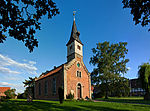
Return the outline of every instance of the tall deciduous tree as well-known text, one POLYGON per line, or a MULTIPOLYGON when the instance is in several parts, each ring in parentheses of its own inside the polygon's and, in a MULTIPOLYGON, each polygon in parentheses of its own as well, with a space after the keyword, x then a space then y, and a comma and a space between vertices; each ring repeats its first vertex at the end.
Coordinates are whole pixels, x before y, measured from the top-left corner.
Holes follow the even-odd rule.
MULTIPOLYGON (((124 5, 123 9, 124 8, 129 8, 131 9, 131 13, 134 17, 133 16, 133 21, 135 21, 135 25, 140 24, 144 27, 145 26, 147 26, 150 22, 150 0, 123 0, 122 2, 124 5)), ((149 30, 150 32, 150 29, 149 30)))
POLYGON ((9 36, 14 38, 25 43, 25 45, 30 51, 31 52, 33 51, 34 47, 38 47, 38 42, 36 38, 35 37, 36 30, 40 30, 41 28, 40 26, 41 22, 39 21, 43 15, 48 15, 48 17, 49 19, 58 14, 60 14, 59 13, 58 9, 53 1, 54 0, 0 0, 0 43, 3 43, 5 39, 9 36))
POLYGON ((96 84, 98 84, 102 83, 106 85, 105 89, 106 95, 105 93, 105 98, 108 98, 109 84, 113 81, 118 80, 122 73, 123 74, 127 72, 126 64, 129 60, 130 59, 125 59, 125 55, 127 54, 128 50, 126 48, 127 43, 125 42, 121 42, 117 44, 110 44, 109 42, 105 42, 103 43, 99 43, 97 44, 97 48, 93 48, 92 50, 94 55, 91 57, 90 62, 92 64, 97 67, 95 69, 94 67, 92 74, 91 72, 92 78, 92 82, 96 84))
POLYGON ((149 63, 145 63, 139 66, 138 76, 141 82, 143 90, 144 88, 146 92, 146 93, 144 97, 145 100, 150 100, 150 64, 149 63))

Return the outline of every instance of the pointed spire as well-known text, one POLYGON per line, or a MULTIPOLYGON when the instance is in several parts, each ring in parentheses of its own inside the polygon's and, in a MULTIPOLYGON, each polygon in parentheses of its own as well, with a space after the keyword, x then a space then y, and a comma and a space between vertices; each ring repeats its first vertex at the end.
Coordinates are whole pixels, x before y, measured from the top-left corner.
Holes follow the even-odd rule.
POLYGON ((76 11, 73 11, 74 20, 75 22, 75 15, 76 11))
POLYGON ((76 40, 83 45, 79 38, 80 33, 81 32, 77 31, 77 29, 75 21, 75 12, 73 12, 74 20, 73 21, 72 30, 69 42, 66 44, 67 46, 75 40, 76 40))

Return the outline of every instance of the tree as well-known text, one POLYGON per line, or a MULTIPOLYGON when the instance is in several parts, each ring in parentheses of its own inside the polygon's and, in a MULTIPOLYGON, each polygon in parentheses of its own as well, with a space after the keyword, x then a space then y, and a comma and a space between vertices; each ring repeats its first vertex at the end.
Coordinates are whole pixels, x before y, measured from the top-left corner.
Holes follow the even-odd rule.
POLYGON ((97 44, 97 48, 93 48, 92 50, 94 55, 91 57, 90 62, 92 64, 97 67, 95 68, 94 68, 91 74, 92 82, 97 85, 100 84, 105 84, 105 97, 107 100, 108 96, 109 86, 112 81, 114 81, 118 80, 122 73, 123 74, 127 72, 126 64, 129 60, 130 59, 125 59, 125 54, 127 54, 128 50, 126 48, 127 43, 125 42, 121 42, 117 44, 111 44, 111 46, 109 42, 105 42, 103 43, 99 43, 97 44))
POLYGON ((58 9, 53 1, 54 0, 0 0, 0 43, 3 43, 6 39, 9 36, 14 38, 25 43, 25 45, 29 50, 31 52, 33 51, 34 47, 38 47, 38 42, 36 38, 35 37, 36 30, 40 30, 41 28, 40 24, 41 24, 40 20, 44 15, 48 15, 48 19, 52 19, 51 18, 59 13, 58 9))
POLYGON ((111 82, 109 90, 110 90, 110 96, 115 96, 119 97, 124 96, 129 96, 130 89, 129 86, 129 82, 127 78, 123 77, 119 77, 119 79, 111 82))
POLYGON ((16 89, 8 89, 8 90, 4 92, 6 96, 6 98, 10 99, 14 99, 16 95, 15 93, 16 89))
POLYGON ((138 76, 141 82, 143 90, 144 88, 146 92, 146 93, 144 97, 145 100, 150 100, 150 64, 149 63, 145 63, 139 66, 138 76))
POLYGON ((26 87, 25 92, 23 93, 27 94, 27 98, 30 103, 34 97, 34 92, 35 80, 37 77, 34 78, 30 77, 29 76, 29 80, 26 80, 22 83, 26 84, 23 86, 26 87))
MULTIPOLYGON (((150 0, 123 0, 122 2, 124 5, 123 9, 124 8, 129 8, 131 9, 131 13, 134 17, 133 16, 133 21, 135 21, 135 25, 140 24, 144 27, 145 26, 147 26, 150 22, 150 0)), ((149 30, 150 32, 150 29, 149 30)))

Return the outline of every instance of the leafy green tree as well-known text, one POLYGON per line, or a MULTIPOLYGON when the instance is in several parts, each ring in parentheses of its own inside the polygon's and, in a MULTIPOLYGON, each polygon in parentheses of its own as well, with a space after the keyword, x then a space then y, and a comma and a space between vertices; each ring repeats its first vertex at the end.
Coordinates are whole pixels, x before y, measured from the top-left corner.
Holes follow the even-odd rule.
POLYGON ((29 102, 32 101, 33 97, 34 99, 34 92, 35 80, 37 77, 34 78, 30 77, 29 76, 29 80, 26 80, 22 83, 24 83, 24 87, 26 87, 25 92, 24 92, 26 96, 27 94, 27 98, 29 102))
POLYGON ((30 51, 31 52, 33 51, 34 47, 38 47, 38 42, 36 38, 35 37, 36 30, 40 30, 41 28, 40 23, 41 25, 40 18, 41 20, 42 16, 47 15, 49 20, 50 19, 54 16, 58 14, 59 14, 58 7, 57 9, 55 2, 54 4, 53 0, 0 0, 0 43, 3 43, 5 39, 9 36, 14 38, 25 43, 25 45, 30 51))
POLYGON ((15 93, 16 89, 11 89, 9 90, 8 88, 8 90, 4 92, 6 96, 6 98, 10 99, 14 99, 16 95, 15 93))
MULTIPOLYGON (((123 0, 122 2, 124 5, 123 9, 124 8, 129 8, 131 9, 131 13, 134 17, 133 16, 133 21, 135 21, 135 25, 140 24, 144 27, 145 26, 147 26, 150 22, 150 0, 123 0)), ((149 30, 150 32, 150 29, 149 30)))
POLYGON ((117 97, 125 96, 129 96, 130 89, 129 86, 129 82, 127 78, 123 77, 119 77, 119 79, 114 81, 112 81, 112 83, 110 85, 110 89, 109 89, 111 93, 110 95, 113 96, 119 96, 117 97))
POLYGON ((94 54, 92 58, 91 56, 90 63, 94 65, 95 67, 92 72, 91 74, 92 82, 96 84, 96 85, 101 84, 105 84, 105 96, 106 100, 108 98, 109 86, 112 81, 118 80, 122 73, 123 74, 127 72, 126 64, 129 60, 130 59, 125 59, 125 54, 127 54, 128 50, 126 48, 127 43, 125 42, 120 42, 117 44, 111 44, 111 46, 109 42, 105 42, 103 43, 99 43, 97 44, 97 48, 92 48, 93 54, 94 54))
POLYGON ((139 66, 138 76, 141 82, 143 90, 144 88, 146 92, 146 93, 144 97, 145 100, 150 100, 150 64, 149 63, 145 63, 139 66))

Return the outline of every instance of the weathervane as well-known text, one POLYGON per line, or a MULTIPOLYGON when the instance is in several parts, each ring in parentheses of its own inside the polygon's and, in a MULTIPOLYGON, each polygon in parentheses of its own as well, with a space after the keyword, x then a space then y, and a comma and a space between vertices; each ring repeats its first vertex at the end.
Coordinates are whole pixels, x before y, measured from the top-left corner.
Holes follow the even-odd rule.
POLYGON ((75 22, 75 15, 76 11, 73 11, 74 20, 75 22))

